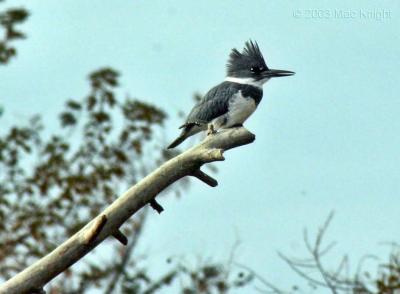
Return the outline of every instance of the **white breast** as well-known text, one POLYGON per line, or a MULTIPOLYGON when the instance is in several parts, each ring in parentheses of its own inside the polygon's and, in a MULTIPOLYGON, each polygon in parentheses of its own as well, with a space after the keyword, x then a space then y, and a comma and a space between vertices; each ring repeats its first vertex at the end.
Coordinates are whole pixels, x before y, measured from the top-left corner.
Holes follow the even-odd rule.
POLYGON ((247 97, 246 99, 242 94, 240 90, 237 94, 232 97, 229 103, 227 120, 226 127, 230 127, 239 124, 243 124, 248 117, 254 112, 257 107, 253 98, 247 97))

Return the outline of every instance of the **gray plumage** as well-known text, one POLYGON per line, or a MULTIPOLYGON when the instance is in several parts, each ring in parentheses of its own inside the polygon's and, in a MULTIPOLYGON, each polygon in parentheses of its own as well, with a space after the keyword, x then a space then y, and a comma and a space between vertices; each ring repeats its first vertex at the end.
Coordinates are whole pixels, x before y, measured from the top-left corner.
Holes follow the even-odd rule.
POLYGON ((262 84, 272 77, 292 75, 292 72, 279 70, 271 70, 267 66, 256 42, 247 41, 244 49, 241 54, 237 49, 233 49, 230 55, 227 66, 227 77, 225 81, 209 90, 206 94, 193 108, 189 114, 185 122, 180 128, 183 129, 179 137, 170 144, 167 148, 173 148, 180 144, 187 138, 199 132, 206 130, 211 123, 214 130, 231 127, 243 124, 246 119, 254 112, 261 100, 263 95, 262 84))
POLYGON ((262 54, 257 43, 258 42, 247 41, 241 54, 235 47, 230 53, 226 68, 227 72, 227 76, 238 77, 249 77, 263 79, 262 75, 255 75, 254 73, 260 72, 268 69, 262 54))
POLYGON ((218 117, 222 116, 227 114, 229 109, 229 103, 234 95, 241 91, 243 96, 248 97, 248 99, 252 99, 253 97, 257 99, 257 104, 259 103, 262 97, 262 90, 255 87, 231 82, 225 81, 210 90, 195 106, 190 113, 184 125, 185 126, 198 122, 201 123, 207 123, 218 117))
POLYGON ((182 133, 168 148, 174 148, 182 142, 188 137, 207 129, 209 123, 214 121, 214 129, 217 130, 221 128, 242 124, 245 121, 235 121, 229 110, 233 108, 233 103, 235 100, 244 99, 248 100, 249 104, 253 103, 256 107, 261 100, 263 94, 262 89, 253 86, 226 81, 211 89, 194 107, 189 114, 184 124, 179 128, 183 128, 182 133))

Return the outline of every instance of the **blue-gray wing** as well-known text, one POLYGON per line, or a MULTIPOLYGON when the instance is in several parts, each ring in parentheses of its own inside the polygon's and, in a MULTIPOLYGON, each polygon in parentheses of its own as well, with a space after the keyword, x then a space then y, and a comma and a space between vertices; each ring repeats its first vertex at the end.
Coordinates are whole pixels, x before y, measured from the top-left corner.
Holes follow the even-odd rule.
POLYGON ((186 123, 181 127, 184 127, 196 124, 205 124, 220 116, 225 114, 228 112, 229 100, 235 93, 236 89, 229 84, 232 84, 228 82, 224 82, 211 89, 207 93, 194 107, 188 116, 186 123))

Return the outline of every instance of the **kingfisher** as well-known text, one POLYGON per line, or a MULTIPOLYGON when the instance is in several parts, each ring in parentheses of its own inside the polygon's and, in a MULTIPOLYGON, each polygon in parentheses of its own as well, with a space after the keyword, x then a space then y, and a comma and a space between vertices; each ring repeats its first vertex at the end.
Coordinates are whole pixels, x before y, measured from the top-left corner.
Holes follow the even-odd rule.
POLYGON ((221 83, 209 90, 206 94, 192 109, 185 122, 180 128, 182 131, 178 138, 173 141, 168 147, 168 149, 176 147, 186 139, 191 136, 202 131, 207 131, 207 134, 214 133, 221 129, 243 126, 242 125, 256 109, 260 102, 263 96, 263 85, 272 78, 290 76, 295 74, 294 72, 285 70, 270 69, 267 65, 256 41, 248 40, 241 52, 235 48, 231 51, 227 65, 227 74, 225 80, 221 83))

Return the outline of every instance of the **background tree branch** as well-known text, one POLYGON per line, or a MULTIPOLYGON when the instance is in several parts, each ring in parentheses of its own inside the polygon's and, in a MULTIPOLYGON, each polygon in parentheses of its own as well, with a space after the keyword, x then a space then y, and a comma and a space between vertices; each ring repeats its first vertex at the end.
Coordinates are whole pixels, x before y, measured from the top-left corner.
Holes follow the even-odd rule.
MULTIPOLYGON (((50 253, 0 286, 0 292, 9 294, 16 293, 20 294, 35 291, 40 291, 44 285, 88 253, 109 236, 115 234, 124 222, 145 205, 155 198, 164 189, 181 178, 198 173, 201 166, 210 162, 224 160, 223 153, 227 150, 255 141, 255 136, 243 128, 235 128, 226 130, 208 137, 198 145, 169 160, 124 193, 100 214, 74 235, 50 253)), ((200 177, 200 179, 207 178, 204 182, 209 184, 211 177, 200 177)))

